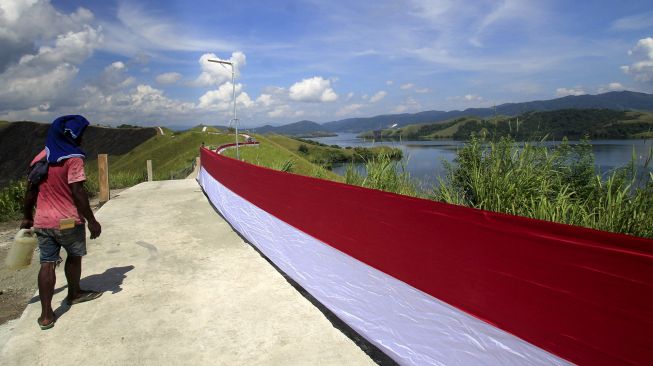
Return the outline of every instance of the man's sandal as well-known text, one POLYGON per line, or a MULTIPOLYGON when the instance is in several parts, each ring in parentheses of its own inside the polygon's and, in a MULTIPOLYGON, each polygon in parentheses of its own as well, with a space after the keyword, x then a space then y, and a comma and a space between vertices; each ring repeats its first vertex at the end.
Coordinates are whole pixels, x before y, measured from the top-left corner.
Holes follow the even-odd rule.
POLYGON ((56 320, 56 316, 50 323, 43 325, 45 324, 41 324, 41 323, 37 318, 37 322, 41 330, 47 330, 53 328, 57 319, 56 320))
POLYGON ((73 300, 67 299, 66 300, 67 305, 72 306, 72 305, 81 303, 93 300, 98 298, 102 296, 103 292, 88 291, 83 291, 81 295, 73 300))

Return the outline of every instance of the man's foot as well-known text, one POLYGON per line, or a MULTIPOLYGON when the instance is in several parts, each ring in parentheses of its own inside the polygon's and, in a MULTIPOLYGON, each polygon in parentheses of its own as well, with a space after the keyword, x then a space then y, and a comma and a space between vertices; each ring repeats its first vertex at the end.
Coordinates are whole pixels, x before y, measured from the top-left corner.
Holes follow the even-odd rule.
POLYGON ((102 296, 103 292, 88 291, 84 290, 80 290, 74 298, 67 297, 66 299, 66 303, 70 306, 76 304, 93 300, 98 298, 102 296))
POLYGON ((39 317, 37 320, 38 325, 40 326, 41 330, 46 330, 51 328, 54 327, 56 320, 56 316, 54 316, 50 319, 39 317))

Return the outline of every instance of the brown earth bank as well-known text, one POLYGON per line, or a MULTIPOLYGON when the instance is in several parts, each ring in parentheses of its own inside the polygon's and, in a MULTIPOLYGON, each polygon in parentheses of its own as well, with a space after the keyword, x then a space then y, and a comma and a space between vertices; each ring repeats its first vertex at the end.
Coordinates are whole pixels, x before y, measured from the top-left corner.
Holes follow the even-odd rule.
MULTIPOLYGON (((14 236, 18 230, 20 221, 11 221, 9 222, 0 222, 0 325, 12 319, 20 317, 28 302, 35 294, 37 290, 37 275, 39 268, 39 262, 37 258, 33 258, 30 266, 24 269, 18 270, 8 269, 5 265, 5 260, 13 241, 14 236)), ((35 257, 39 255, 35 252, 35 257)))
MULTIPOLYGON (((34 156, 44 148, 49 124, 24 121, 10 123, 0 128, 0 187, 4 186, 11 181, 24 178, 29 163, 34 156)), ((89 126, 84 135, 82 148, 89 158, 95 158, 99 152, 113 155, 123 155, 157 134, 157 128, 109 128, 94 126, 89 126)))

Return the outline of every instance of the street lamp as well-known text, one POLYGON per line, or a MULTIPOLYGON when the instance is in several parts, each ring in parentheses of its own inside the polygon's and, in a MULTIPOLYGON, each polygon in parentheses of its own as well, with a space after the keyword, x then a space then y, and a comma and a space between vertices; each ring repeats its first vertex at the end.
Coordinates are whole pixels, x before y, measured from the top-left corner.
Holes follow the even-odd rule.
POLYGON ((236 149, 237 159, 240 160, 239 155, 238 129, 238 121, 236 113, 236 107, 235 84, 235 69, 233 63, 228 61, 218 60, 212 59, 208 59, 209 62, 218 63, 222 65, 225 69, 227 67, 223 65, 228 65, 231 67, 232 81, 232 87, 233 109, 233 117, 232 121, 235 126, 236 149))

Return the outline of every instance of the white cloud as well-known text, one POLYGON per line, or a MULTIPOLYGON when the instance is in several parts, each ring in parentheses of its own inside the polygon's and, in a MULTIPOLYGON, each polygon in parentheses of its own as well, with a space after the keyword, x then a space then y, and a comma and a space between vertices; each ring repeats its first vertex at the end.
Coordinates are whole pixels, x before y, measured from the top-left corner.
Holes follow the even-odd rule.
POLYGON ((289 105, 282 105, 275 107, 273 110, 268 112, 267 115, 272 118, 287 117, 293 116, 293 114, 292 110, 289 105))
POLYGON ((256 103, 264 107, 268 107, 272 105, 274 101, 271 94, 267 94, 263 93, 256 99, 256 103))
MULTIPOLYGON (((223 60, 212 53, 206 53, 201 56, 198 62, 201 66, 202 72, 193 83, 194 86, 203 87, 214 86, 231 80, 231 73, 232 71, 230 66, 208 61, 211 59, 223 60)), ((231 57, 226 61, 232 62, 235 68, 235 75, 237 79, 240 74, 240 69, 245 66, 246 60, 245 54, 239 51, 237 51, 232 53, 231 57)))
POLYGON ((100 22, 106 32, 106 40, 103 44, 103 49, 120 54, 131 56, 140 53, 151 53, 159 51, 188 51, 201 52, 207 50, 225 51, 239 48, 230 42, 213 38, 197 38, 188 36, 188 31, 181 25, 171 18, 157 15, 155 9, 146 7, 135 2, 121 1, 118 6, 117 13, 117 21, 111 22, 106 21, 100 22))
POLYGON ((412 83, 405 83, 407 84, 402 84, 400 87, 400 89, 404 90, 408 90, 414 87, 414 84, 412 83))
POLYGON ((36 45, 49 45, 59 36, 71 32, 75 33, 83 31, 93 19, 93 14, 85 8, 78 8, 74 13, 65 14, 58 11, 47 1, 26 0, 28 1, 0 1, 0 50, 0 72, 4 71, 9 65, 18 61, 23 55, 36 53, 36 45))
POLYGON ((163 73, 158 75, 155 79, 158 84, 174 84, 181 80, 182 76, 180 73, 174 72, 170 72, 166 73, 163 73))
POLYGON ((254 103, 246 92, 241 92, 236 98, 237 105, 240 105, 245 108, 249 108, 253 106, 255 104, 254 103))
POLYGON ((416 88, 415 91, 417 93, 423 94, 431 92, 430 91, 430 89, 426 88, 416 88))
POLYGON ((484 99, 483 97, 473 94, 467 94, 463 96, 455 96, 447 98, 447 100, 456 101, 465 101, 469 102, 474 101, 483 101, 484 99))
POLYGON ((618 91, 625 90, 625 88, 621 83, 615 82, 613 82, 606 85, 599 87, 598 91, 599 93, 603 93, 611 91, 618 91))
POLYGON ((409 97, 401 104, 396 106, 392 111, 394 113, 399 113, 408 112, 406 111, 414 112, 420 109, 421 108, 421 104, 411 97, 409 97))
POLYGON ((463 99, 466 101, 482 101, 483 99, 482 97, 477 95, 472 94, 468 94, 463 97, 463 99))
POLYGON ((653 12, 646 12, 638 14, 624 17, 617 19, 613 21, 610 28, 611 30, 624 31, 637 30, 649 28, 653 28, 653 12))
MULTIPOLYGON (((233 88, 231 81, 223 84, 217 89, 208 91, 200 97, 198 107, 200 108, 218 110, 227 111, 233 104, 232 100, 233 88)), ((242 84, 238 83, 235 88, 237 96, 241 92, 242 84)))
POLYGON ((92 121, 101 121, 107 123, 113 123, 124 122, 128 117, 128 120, 160 124, 164 122, 187 119, 189 114, 198 112, 195 104, 168 98, 163 91, 146 84, 140 84, 129 90, 107 91, 92 85, 85 86, 82 91, 85 97, 83 102, 76 109, 92 121))
POLYGON ((468 106, 472 105, 475 106, 479 106, 488 104, 488 102, 481 96, 474 94, 467 94, 462 96, 458 96, 448 97, 447 100, 455 103, 461 106, 468 106))
POLYGON ((369 103, 375 103, 383 99, 387 94, 388 93, 384 91, 380 91, 370 97, 369 101, 371 102, 369 103))
MULTIPOLYGON (((84 24, 78 31, 69 31, 59 34, 55 38, 42 41, 42 45, 32 53, 23 53, 17 63, 11 63, 0 74, 0 111, 26 109, 42 105, 54 106, 60 103, 68 103, 73 91, 68 89, 79 72, 78 66, 88 58, 101 40, 101 36, 98 30, 84 24)), ((23 19, 20 14, 17 19, 23 19)), ((17 16, 12 13, 11 17, 17 16)))
POLYGON ((346 101, 350 101, 354 96, 355 95, 354 92, 349 92, 346 97, 346 101))
POLYGON ((94 85, 104 91, 114 91, 123 89, 135 84, 136 80, 127 74, 127 66, 121 61, 116 61, 105 68, 98 78, 94 85))
POLYGON ((312 77, 314 78, 305 79, 292 85, 289 89, 289 98, 295 101, 308 102, 332 102, 337 100, 338 96, 331 87, 331 81, 320 77, 312 77))
POLYGON ((579 86, 580 87, 570 88, 557 88, 556 91, 556 96, 559 97, 570 96, 568 95, 577 96, 587 94, 586 92, 583 88, 579 86))
POLYGON ((629 51, 629 55, 635 60, 631 65, 621 67, 626 74, 633 75, 636 81, 645 82, 649 82, 653 80, 653 37, 648 37, 639 40, 634 48, 629 51))
POLYGON ((390 86, 394 84, 394 81, 392 80, 387 80, 386 83, 386 85, 390 86))
POLYGON ((340 117, 348 115, 350 115, 355 112, 362 108, 364 106, 361 104, 357 104, 356 103, 352 104, 346 105, 340 108, 336 113, 337 116, 340 117))

